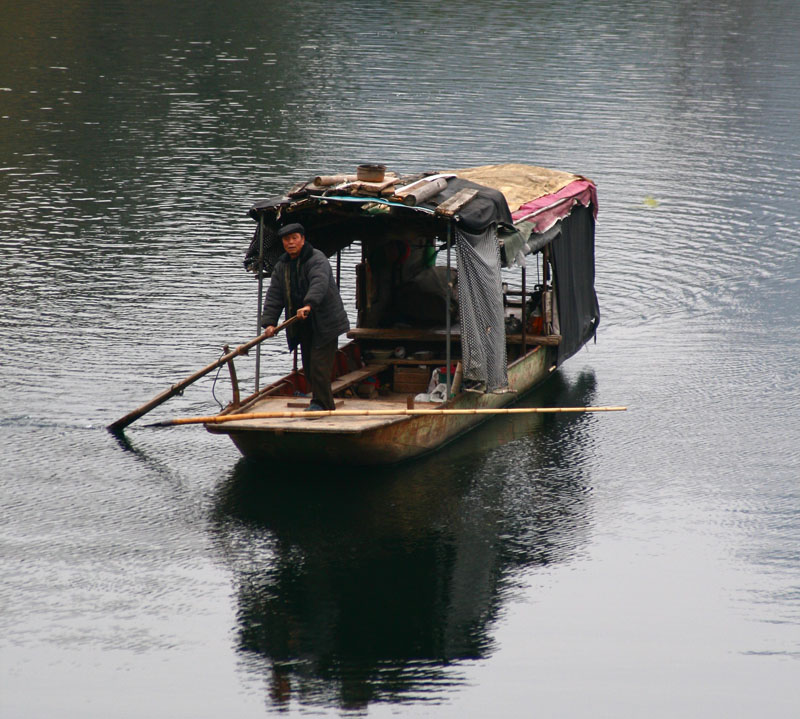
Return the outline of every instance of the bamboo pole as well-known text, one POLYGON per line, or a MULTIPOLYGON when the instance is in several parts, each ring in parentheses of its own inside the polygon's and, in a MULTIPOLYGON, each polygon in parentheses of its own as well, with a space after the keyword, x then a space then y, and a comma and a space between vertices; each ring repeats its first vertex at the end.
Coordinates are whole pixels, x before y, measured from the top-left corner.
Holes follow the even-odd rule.
POLYGON ((576 407, 532 407, 510 408, 433 409, 409 408, 400 406, 396 409, 362 410, 341 410, 259 412, 199 417, 179 418, 151 424, 146 426, 153 427, 162 427, 191 424, 219 424, 228 422, 261 419, 314 419, 324 417, 400 416, 441 416, 534 414, 626 411, 626 406, 576 407))
MULTIPOLYGON (((120 431, 139 418, 168 399, 181 392, 189 385, 237 356, 247 353, 250 349, 268 338, 265 332, 257 337, 239 346, 234 350, 226 354, 215 362, 198 371, 164 391, 145 404, 109 425, 107 429, 113 432, 120 431)), ((276 327, 273 336, 297 320, 298 316, 296 315, 276 327)))

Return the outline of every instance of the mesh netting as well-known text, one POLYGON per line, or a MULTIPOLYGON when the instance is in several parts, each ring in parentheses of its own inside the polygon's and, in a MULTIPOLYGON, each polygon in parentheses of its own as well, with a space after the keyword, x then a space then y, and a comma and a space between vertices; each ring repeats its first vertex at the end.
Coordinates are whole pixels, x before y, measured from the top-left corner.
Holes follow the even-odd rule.
MULTIPOLYGON (((280 239, 278 239, 276 231, 269 227, 265 226, 265 232, 263 248, 263 263, 262 268, 265 277, 269 278, 279 257, 285 251, 280 239)), ((244 259, 244 265, 246 271, 258 273, 259 241, 259 228, 257 227, 253 238, 248 249, 244 259)))
POLYGON ((460 227, 456 229, 456 249, 459 273, 459 298, 463 375, 464 379, 485 383, 487 392, 507 386, 507 366, 504 315, 502 301, 502 283, 500 271, 500 250, 495 227, 491 227, 479 235, 466 234, 460 227))

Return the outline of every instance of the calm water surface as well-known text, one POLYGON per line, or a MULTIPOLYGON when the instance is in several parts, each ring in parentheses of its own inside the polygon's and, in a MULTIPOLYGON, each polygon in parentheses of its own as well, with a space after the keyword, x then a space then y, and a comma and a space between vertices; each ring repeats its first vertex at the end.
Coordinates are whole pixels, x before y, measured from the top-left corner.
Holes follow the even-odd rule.
MULTIPOLYGON (((800 6, 791 0, 737 1, 709 7, 693 2, 405 3, 113 2, 41 3, 0 6, 0 484, 4 516, 0 536, 0 715, 11 717, 254 717, 283 715, 631 717, 795 717, 800 707, 800 328, 800 124, 800 6), (436 455, 401 469, 316 471, 244 462, 229 441, 194 427, 158 431, 135 425, 118 441, 103 426, 255 333, 255 283, 240 264, 254 227, 245 212, 251 203, 312 175, 378 160, 399 171, 517 161, 580 172, 599 184, 597 287, 603 316, 597 342, 574 357, 526 402, 534 404, 628 404, 627 414, 496 420, 436 455)), ((153 419, 207 412, 229 397, 228 381, 210 376, 152 414, 153 419)), ((291 360, 278 341, 264 348, 268 376, 284 373, 291 360)), ((253 386, 253 358, 238 363, 244 385, 253 386)))

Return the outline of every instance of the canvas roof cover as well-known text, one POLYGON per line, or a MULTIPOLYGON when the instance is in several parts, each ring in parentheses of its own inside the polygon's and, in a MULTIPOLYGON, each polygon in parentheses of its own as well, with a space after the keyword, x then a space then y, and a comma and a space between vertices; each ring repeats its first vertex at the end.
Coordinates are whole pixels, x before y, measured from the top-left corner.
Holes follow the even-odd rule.
POLYGON ((535 231, 542 232, 562 217, 568 215, 575 202, 596 207, 596 191, 590 179, 574 174, 520 163, 508 163, 445 171, 440 174, 449 175, 447 187, 434 197, 413 207, 407 207, 388 199, 352 194, 350 189, 328 188, 315 188, 311 185, 297 197, 280 196, 256 203, 249 212, 255 220, 261 214, 277 214, 284 208, 288 209, 302 200, 315 197, 355 202, 361 204, 376 201, 407 210, 431 214, 440 204, 464 187, 478 190, 478 196, 460 209, 456 221, 469 231, 480 232, 492 224, 508 224, 525 219, 524 215, 544 216, 535 222, 535 231), (553 202, 557 206, 548 209, 553 202))
POLYGON ((585 178, 574 174, 530 165, 510 163, 509 164, 489 165, 453 170, 454 174, 463 179, 498 190, 503 194, 512 213, 524 204, 536 198, 555 193, 571 183, 585 178))

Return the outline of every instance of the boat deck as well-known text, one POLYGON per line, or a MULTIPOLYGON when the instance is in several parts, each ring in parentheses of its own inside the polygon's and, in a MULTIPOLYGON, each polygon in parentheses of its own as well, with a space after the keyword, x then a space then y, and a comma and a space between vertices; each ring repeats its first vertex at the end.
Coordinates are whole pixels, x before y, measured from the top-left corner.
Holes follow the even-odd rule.
MULTIPOLYGON (((297 432, 320 434, 333 433, 357 433, 408 420, 409 416, 334 416, 309 419, 301 418, 276 418, 254 419, 227 422, 222 425, 209 425, 209 430, 221 432, 244 431, 297 432)), ((406 408, 406 395, 391 394, 373 399, 350 398, 336 399, 336 408, 350 410, 380 410, 406 408)), ((302 412, 309 402, 308 398, 278 396, 261 398, 247 407, 246 412, 302 412)), ((434 403, 417 406, 433 408, 439 406, 434 403)))
MULTIPOLYGON (((306 396, 268 395, 249 401, 236 411, 246 413, 279 412, 298 412, 299 417, 237 420, 221 423, 209 423, 204 426, 209 432, 229 435, 244 456, 315 463, 339 463, 365 465, 388 464, 412 458, 437 448, 484 420, 485 416, 475 414, 451 415, 436 412, 422 415, 378 415, 345 416, 341 413, 316 419, 303 417, 302 413, 309 400, 306 396)), ((478 409, 503 407, 548 375, 547 352, 536 346, 526 356, 509 364, 509 391, 500 393, 461 392, 446 405, 458 409, 478 409)), ((368 399, 359 397, 336 398, 337 410, 393 410, 406 409, 409 396, 414 396, 414 391, 394 392, 368 399)), ((415 408, 442 409, 442 404, 417 402, 415 408)))

